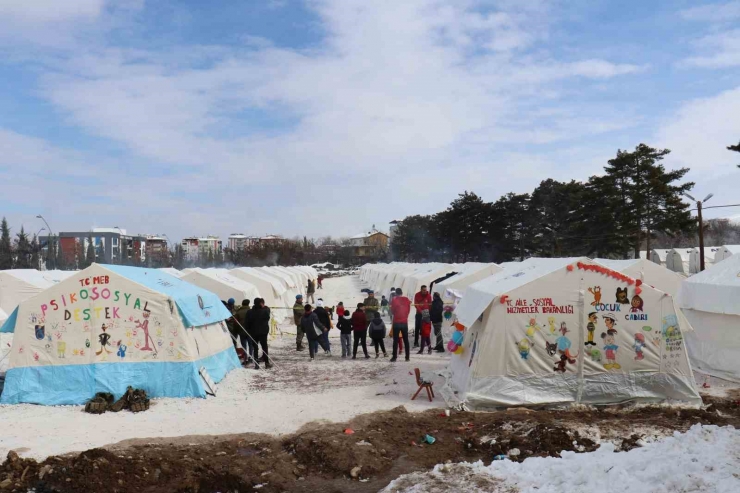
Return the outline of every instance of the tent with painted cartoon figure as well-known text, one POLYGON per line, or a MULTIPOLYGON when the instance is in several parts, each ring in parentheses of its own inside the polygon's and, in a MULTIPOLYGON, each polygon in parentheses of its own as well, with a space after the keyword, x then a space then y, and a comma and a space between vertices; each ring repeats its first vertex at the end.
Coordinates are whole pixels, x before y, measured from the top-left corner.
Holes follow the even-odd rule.
POLYGON ((3 404, 30 403, 49 405, 83 404, 98 392, 109 392, 118 397, 130 386, 145 390, 150 397, 205 397, 204 381, 198 371, 204 366, 213 381, 218 382, 232 369, 240 365, 224 322, 230 315, 216 295, 155 269, 93 264, 54 286, 22 302, 0 330, 15 333, 4 389, 0 399, 3 404))
POLYGON ((547 259, 531 258, 469 286, 455 311, 459 325, 448 347, 452 352, 450 385, 458 392, 456 398, 473 410, 504 406, 566 404, 570 403, 611 404, 629 401, 657 402, 674 401, 696 406, 701 402, 694 380, 673 298, 667 294, 639 281, 585 258, 547 259))

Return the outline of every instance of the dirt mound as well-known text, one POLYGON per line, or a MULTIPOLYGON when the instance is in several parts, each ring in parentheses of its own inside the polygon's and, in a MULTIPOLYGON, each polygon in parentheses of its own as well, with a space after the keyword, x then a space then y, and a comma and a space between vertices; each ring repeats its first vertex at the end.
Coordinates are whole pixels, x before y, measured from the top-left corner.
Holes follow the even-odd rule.
POLYGON ((453 412, 448 418, 441 409, 409 414, 402 406, 390 411, 367 414, 343 424, 309 424, 292 436, 278 437, 251 434, 221 437, 199 437, 188 444, 181 438, 174 442, 159 440, 154 444, 93 449, 76 455, 49 458, 42 462, 21 458, 12 451, 0 468, 0 491, 27 491, 34 487, 37 493, 82 493, 87 492, 130 493, 178 492, 185 493, 238 492, 344 492, 377 492, 399 475, 426 470, 440 463, 483 460, 487 464, 500 454, 518 462, 529 457, 559 456, 562 450, 585 452, 597 449, 597 443, 585 430, 597 430, 600 439, 613 440, 624 451, 639 445, 644 430, 667 435, 675 431, 684 431, 696 423, 740 426, 740 408, 736 401, 707 398, 708 408, 701 410, 682 410, 661 407, 617 408, 564 411, 533 411, 522 409, 491 413, 453 412), (431 444, 424 440, 427 434, 435 439, 431 444))

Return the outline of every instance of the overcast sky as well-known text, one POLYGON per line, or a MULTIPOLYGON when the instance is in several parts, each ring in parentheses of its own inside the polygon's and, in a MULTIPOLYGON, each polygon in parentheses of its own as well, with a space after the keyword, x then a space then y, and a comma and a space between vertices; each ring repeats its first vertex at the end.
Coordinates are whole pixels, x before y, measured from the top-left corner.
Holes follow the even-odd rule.
MULTIPOLYGON (((179 0, 0 0, 0 211, 17 231, 21 224, 34 233, 43 225, 35 216, 41 212, 57 231, 119 226, 135 233, 165 233, 174 240, 191 235, 219 234, 352 235, 407 215, 440 211, 466 189, 492 201, 508 191, 529 192, 544 178, 583 180, 598 173, 619 148, 631 149, 641 142, 671 149, 666 167, 690 166, 697 196, 716 193, 710 204, 740 203, 740 155, 724 150, 740 138, 740 2, 602 0, 369 0, 179 0)), ((740 215, 740 209, 706 211, 712 215, 740 215)))

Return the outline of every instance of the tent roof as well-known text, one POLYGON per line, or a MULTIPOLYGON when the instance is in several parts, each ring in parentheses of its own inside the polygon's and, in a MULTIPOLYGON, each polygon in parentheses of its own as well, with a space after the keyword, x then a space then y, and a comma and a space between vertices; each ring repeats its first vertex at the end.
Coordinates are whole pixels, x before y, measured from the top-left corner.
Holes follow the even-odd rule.
POLYGON ((198 287, 181 279, 155 269, 133 267, 117 265, 99 265, 102 267, 150 289, 165 295, 174 300, 181 312, 186 327, 196 327, 215 323, 229 318, 231 314, 227 311, 217 296, 211 292, 198 287), (199 297, 203 302, 204 308, 200 307, 199 297))
POLYGON ((682 261, 689 261, 692 248, 675 248, 670 250, 671 253, 675 253, 679 255, 681 257, 682 261))
POLYGON ((72 271, 41 271, 34 269, 13 269, 0 271, 0 275, 10 276, 14 278, 28 283, 41 288, 46 288, 59 282, 75 273, 72 271))
POLYGON ((732 255, 732 256, 689 278, 684 280, 679 291, 679 303, 682 308, 698 310, 714 313, 740 315, 740 255, 732 255))
POLYGON ((572 258, 530 258, 516 266, 509 267, 500 272, 469 286, 466 291, 464 296, 455 311, 459 321, 466 326, 471 326, 497 296, 509 292, 578 261, 592 262, 588 259, 579 257, 572 258))
POLYGON ((672 249, 652 249, 651 252, 651 256, 654 252, 659 257, 661 261, 665 261, 668 254, 671 250, 672 249))
MULTIPOLYGON (((125 278, 150 290, 165 295, 176 303, 183 320, 183 324, 187 327, 196 327, 219 322, 230 317, 230 313, 225 309, 216 295, 158 270, 153 269, 114 265, 94 264, 79 273, 83 273, 90 269, 103 269, 125 278), (199 305, 203 302, 203 308, 199 305)), ((0 332, 14 332, 18 308, 16 308, 1 327, 0 332)), ((34 299, 41 292, 28 299, 34 299)))
POLYGON ((184 274, 183 272, 177 269, 173 268, 160 268, 157 270, 159 270, 175 277, 181 278, 184 274))
POLYGON ((240 267, 232 270, 237 270, 264 281, 270 283, 276 296, 280 296, 287 291, 286 286, 276 278, 265 272, 254 268, 248 267, 240 267))
POLYGON ((466 282, 466 280, 473 279, 486 272, 491 272, 491 274, 500 270, 500 267, 493 263, 479 263, 469 262, 458 267, 458 273, 438 283, 433 286, 433 291, 444 295, 446 289, 453 289, 459 286, 466 287, 470 281, 466 282))

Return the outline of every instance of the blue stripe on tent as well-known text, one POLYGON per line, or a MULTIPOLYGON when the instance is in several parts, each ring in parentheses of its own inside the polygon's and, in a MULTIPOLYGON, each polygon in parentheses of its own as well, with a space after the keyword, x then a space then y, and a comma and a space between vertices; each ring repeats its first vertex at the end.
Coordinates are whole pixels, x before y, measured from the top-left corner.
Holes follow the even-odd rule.
POLYGON ((240 366, 235 350, 232 345, 226 350, 201 360, 185 362, 107 363, 93 364, 12 368, 7 371, 4 388, 0 400, 0 404, 11 404, 28 403, 46 405, 82 405, 99 392, 110 392, 117 398, 121 396, 129 385, 146 391, 150 397, 205 397, 205 391, 198 370, 204 365, 214 382, 220 382, 229 371, 240 366))
POLYGON ((16 307, 12 313, 9 317, 0 328, 0 333, 14 333, 15 326, 16 324, 19 307, 16 307))

